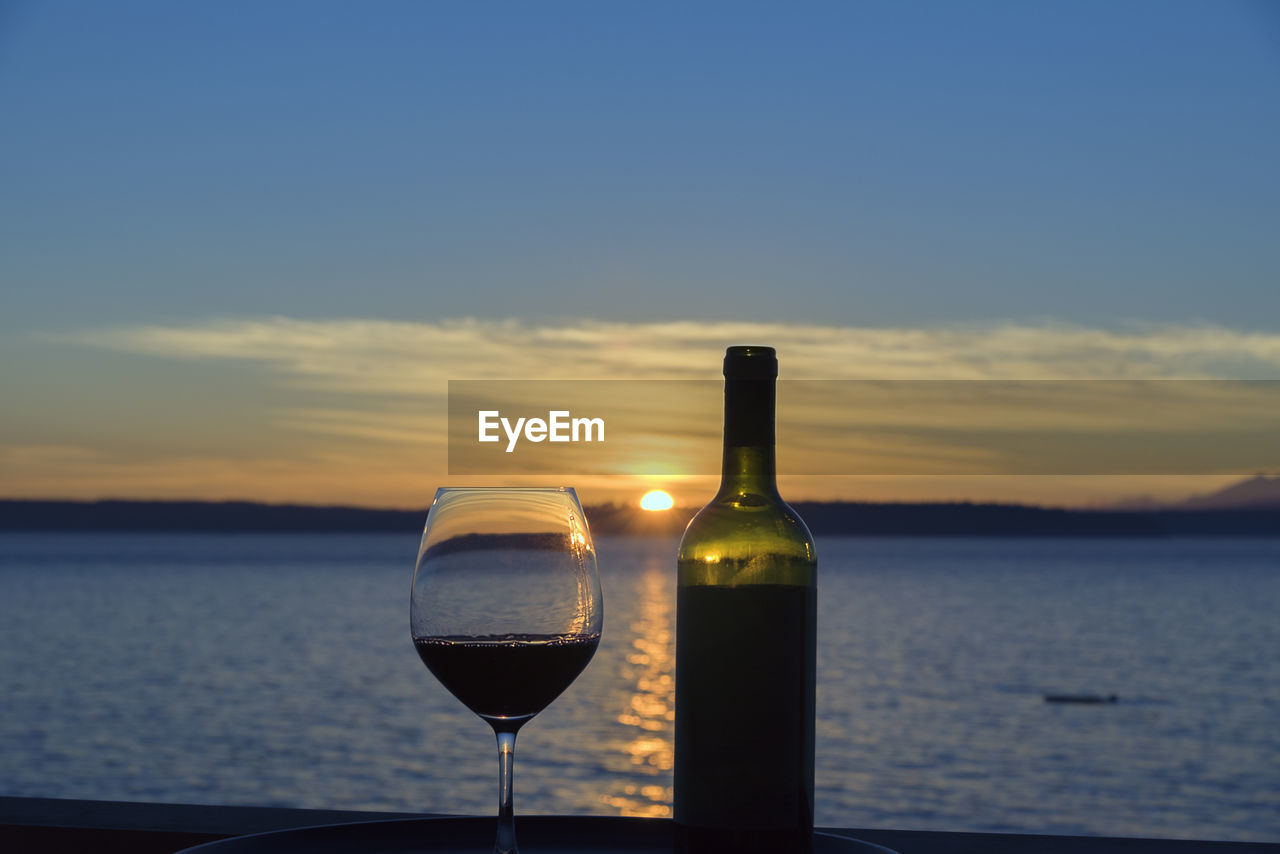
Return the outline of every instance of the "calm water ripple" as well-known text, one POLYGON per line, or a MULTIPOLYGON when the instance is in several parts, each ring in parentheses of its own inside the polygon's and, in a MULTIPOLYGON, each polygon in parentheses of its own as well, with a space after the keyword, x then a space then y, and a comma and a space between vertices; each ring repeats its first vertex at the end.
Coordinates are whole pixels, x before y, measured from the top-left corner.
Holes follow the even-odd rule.
MULTIPOLYGON (((819 824, 1280 841, 1280 620, 1280 540, 949 540, 821 539, 817 813, 819 824), (1047 693, 1118 694, 1116 704, 1045 703, 1047 693)), ((408 641, 408 589, 417 538, 373 535, 0 535, 0 614, 9 642, 0 651, 0 794, 489 814, 496 800, 496 755, 490 731, 430 677, 408 641)), ((592 665, 565 694, 521 732, 517 752, 516 809, 529 813, 667 814, 671 793, 675 542, 606 537, 598 542, 607 613, 604 638, 592 665)))

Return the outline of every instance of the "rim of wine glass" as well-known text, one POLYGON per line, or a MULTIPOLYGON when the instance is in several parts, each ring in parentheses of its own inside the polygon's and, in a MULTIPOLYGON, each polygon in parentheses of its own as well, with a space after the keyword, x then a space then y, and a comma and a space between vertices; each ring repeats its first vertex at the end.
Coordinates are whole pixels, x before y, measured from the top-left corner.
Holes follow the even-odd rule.
POLYGON ((433 506, 443 495, 455 493, 481 493, 504 494, 530 493, 541 494, 560 494, 568 496, 576 503, 581 504, 574 487, 568 486, 553 486, 541 487, 519 486, 448 486, 437 488, 432 502, 433 506))
POLYGON ((520 486, 443 486, 437 488, 436 493, 459 491, 471 491, 482 492, 486 491, 499 492, 518 492, 522 491, 537 492, 576 492, 575 488, 570 486, 548 486, 542 487, 520 486))

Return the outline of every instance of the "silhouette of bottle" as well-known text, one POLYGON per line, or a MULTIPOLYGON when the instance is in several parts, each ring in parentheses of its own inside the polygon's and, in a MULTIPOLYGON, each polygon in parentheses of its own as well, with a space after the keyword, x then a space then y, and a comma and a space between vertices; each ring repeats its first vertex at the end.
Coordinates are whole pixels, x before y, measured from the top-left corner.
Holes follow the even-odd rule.
POLYGON ((679 546, 678 563, 674 793, 674 812, 679 848, 689 852, 802 852, 810 849, 813 821, 815 662, 816 632, 816 558, 813 540, 804 523, 780 498, 775 483, 774 430, 776 355, 771 347, 729 347, 724 360, 725 410, 722 480, 717 494, 691 521, 679 546))

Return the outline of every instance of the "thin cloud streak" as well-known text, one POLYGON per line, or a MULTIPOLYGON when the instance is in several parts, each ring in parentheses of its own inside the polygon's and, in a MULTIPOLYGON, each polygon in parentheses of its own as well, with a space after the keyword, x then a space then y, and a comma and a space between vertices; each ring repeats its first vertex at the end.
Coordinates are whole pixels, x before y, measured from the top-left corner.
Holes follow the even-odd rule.
MULTIPOLYGON (((717 379, 725 345, 755 343, 778 347, 784 379, 968 380, 1033 379, 1280 379, 1280 334, 1249 333, 1212 326, 1164 326, 1109 330, 1047 323, 931 328, 864 328, 809 324, 738 322, 625 323, 594 320, 547 322, 461 318, 427 323, 360 319, 308 320, 284 317, 262 317, 187 324, 139 325, 41 336, 50 344, 212 364, 277 390, 269 401, 229 399, 205 438, 180 452, 143 455, 112 448, 88 431, 64 445, 9 447, 0 460, 11 488, 29 494, 235 497, 416 506, 446 477, 447 381, 462 379, 717 379), (265 427, 249 447, 236 440, 254 420, 265 427)), ((973 498, 1079 503, 1143 493, 1170 494, 1204 490, 1196 478, 951 478, 926 474, 912 478, 800 478, 786 487, 792 497, 973 498)), ((859 412, 866 425, 884 424, 878 435, 851 436, 818 410, 812 419, 811 448, 779 449, 784 454, 836 452, 902 461, 901 472, 942 470, 947 461, 963 462, 973 449, 931 445, 924 434, 902 428, 903 413, 859 412)), ((574 480, 592 496, 610 499, 642 486, 674 487, 690 504, 705 500, 706 478, 653 480, 613 474, 574 480)), ((672 450, 662 444, 624 449, 640 472, 646 459, 672 450)))
POLYGON ((1121 331, 1049 324, 951 328, 867 328, 775 323, 719 322, 626 323, 586 320, 558 325, 465 318, 427 323, 348 319, 314 321, 277 317, 170 326, 146 325, 59 335, 62 341, 126 352, 183 359, 234 359, 264 362, 274 372, 302 385, 349 392, 400 395, 443 394, 446 379, 675 379, 716 377, 725 346, 744 343, 767 344, 778 348, 785 377, 819 379, 1280 379, 1280 334, 1248 333, 1212 326, 1171 326, 1121 331))

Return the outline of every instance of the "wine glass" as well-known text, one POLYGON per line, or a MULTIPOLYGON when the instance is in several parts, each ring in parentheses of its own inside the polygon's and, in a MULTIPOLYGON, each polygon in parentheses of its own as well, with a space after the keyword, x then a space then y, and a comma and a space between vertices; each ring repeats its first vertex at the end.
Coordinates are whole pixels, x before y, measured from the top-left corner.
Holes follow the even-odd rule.
POLYGON ((428 515, 414 573, 411 598, 411 629, 415 647, 426 666, 455 697, 492 726, 497 738, 500 764, 498 825, 495 849, 496 854, 516 854, 511 777, 516 733, 520 727, 559 696, 588 664, 601 637, 603 606, 593 545, 582 508, 572 487, 551 488, 442 488, 437 491, 428 515))

